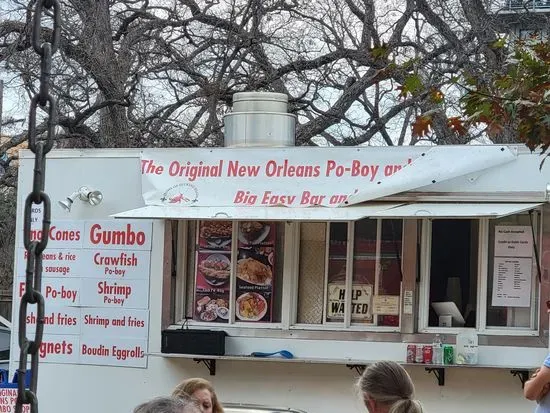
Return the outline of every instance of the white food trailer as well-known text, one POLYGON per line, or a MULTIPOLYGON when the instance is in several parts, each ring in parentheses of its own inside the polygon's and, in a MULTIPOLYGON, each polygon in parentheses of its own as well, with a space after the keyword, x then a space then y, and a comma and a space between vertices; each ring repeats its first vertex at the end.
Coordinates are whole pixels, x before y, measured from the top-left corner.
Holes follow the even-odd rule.
MULTIPOLYGON (((94 413, 98 411, 128 412, 142 400, 170 393, 179 380, 200 375, 212 381, 222 402, 278 406, 318 413, 365 411, 353 385, 362 367, 376 360, 388 359, 404 363, 428 412, 516 412, 534 409, 533 403, 522 399, 522 381, 547 356, 550 253, 550 163, 539 169, 542 158, 520 145, 409 147, 293 147, 295 118, 287 113, 286 95, 244 92, 235 95, 233 112, 225 117, 225 148, 53 150, 48 156, 46 190, 52 201, 52 224, 44 260, 43 292, 46 300, 45 332, 40 357, 38 396, 41 411, 94 413), (466 332, 478 339, 477 364, 461 364, 460 347, 454 346, 455 360, 450 364, 436 365, 407 361, 407 347, 432 344, 436 333, 450 346, 466 332), (291 352, 261 358, 252 354, 283 351, 291 352)), ((14 282, 14 318, 24 286, 25 253, 21 218, 17 223, 16 270, 14 282)), ((22 150, 19 177, 18 218, 32 184, 33 154, 22 150)), ((10 368, 12 376, 18 362, 17 321, 13 320, 10 368)), ((40 239, 41 207, 35 207, 33 238, 40 239)), ((31 305, 27 317, 30 333, 37 318, 31 305)))

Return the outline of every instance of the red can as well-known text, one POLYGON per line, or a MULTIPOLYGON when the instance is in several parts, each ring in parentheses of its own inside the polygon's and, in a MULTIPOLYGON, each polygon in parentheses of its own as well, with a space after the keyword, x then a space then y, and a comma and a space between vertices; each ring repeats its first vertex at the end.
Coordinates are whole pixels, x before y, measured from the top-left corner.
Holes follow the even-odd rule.
POLYGON ((424 346, 423 347, 423 363, 427 364, 431 364, 432 363, 433 355, 433 349, 432 345, 426 345, 424 346))
POLYGON ((416 355, 416 345, 414 344, 408 344, 407 347, 407 353, 406 362, 409 363, 415 363, 416 355))

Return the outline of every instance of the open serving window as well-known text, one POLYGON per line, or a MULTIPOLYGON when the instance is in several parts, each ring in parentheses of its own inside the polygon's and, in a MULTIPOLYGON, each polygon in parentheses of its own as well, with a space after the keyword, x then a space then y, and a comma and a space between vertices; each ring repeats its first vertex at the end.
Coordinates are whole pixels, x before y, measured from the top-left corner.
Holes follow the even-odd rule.
MULTIPOLYGON (((355 207, 371 217, 341 221, 319 221, 317 217, 307 221, 302 214, 298 220, 174 220, 176 273, 172 296, 172 322, 208 326, 290 330, 374 331, 401 333, 455 333, 471 328, 484 335, 540 336, 540 292, 539 273, 540 247, 545 228, 541 204, 441 204, 383 204, 355 207)), ((272 216, 277 216, 278 209, 288 214, 284 208, 275 208, 272 216)))

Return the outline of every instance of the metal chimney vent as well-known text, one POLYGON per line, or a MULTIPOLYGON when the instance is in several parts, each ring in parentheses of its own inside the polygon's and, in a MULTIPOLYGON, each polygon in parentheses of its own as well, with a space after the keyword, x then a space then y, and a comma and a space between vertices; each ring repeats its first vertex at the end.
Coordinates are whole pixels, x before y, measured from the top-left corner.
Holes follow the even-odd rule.
POLYGON ((224 147, 283 147, 295 145, 295 131, 296 117, 288 112, 288 96, 284 94, 265 92, 240 92, 233 95, 233 112, 224 116, 224 147))

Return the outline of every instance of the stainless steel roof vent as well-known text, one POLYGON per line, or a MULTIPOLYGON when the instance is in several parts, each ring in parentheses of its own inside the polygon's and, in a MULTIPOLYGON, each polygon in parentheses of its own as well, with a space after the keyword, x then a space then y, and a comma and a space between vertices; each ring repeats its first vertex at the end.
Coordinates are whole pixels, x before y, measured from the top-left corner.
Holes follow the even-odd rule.
POLYGON ((288 113, 288 96, 280 93, 262 92, 241 92, 233 94, 233 111, 224 117, 224 147, 283 147, 295 145, 295 134, 296 116, 288 113))

